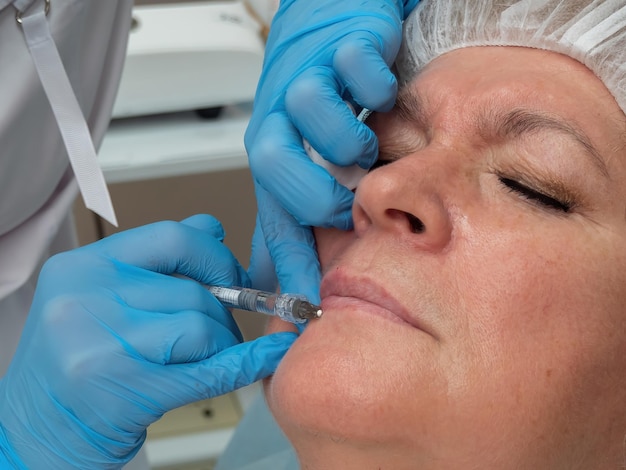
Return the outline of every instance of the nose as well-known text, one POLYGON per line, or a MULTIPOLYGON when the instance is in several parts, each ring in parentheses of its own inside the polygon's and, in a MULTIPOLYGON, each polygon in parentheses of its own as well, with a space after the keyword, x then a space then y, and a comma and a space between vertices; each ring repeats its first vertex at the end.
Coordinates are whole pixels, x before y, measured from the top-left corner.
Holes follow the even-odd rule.
POLYGON ((357 189, 353 209, 354 228, 357 236, 363 236, 368 230, 382 230, 404 238, 410 243, 424 250, 439 251, 449 244, 452 234, 452 222, 446 204, 446 191, 451 185, 446 178, 446 170, 440 171, 432 165, 416 164, 409 160, 416 157, 405 157, 371 172, 362 179, 357 189))

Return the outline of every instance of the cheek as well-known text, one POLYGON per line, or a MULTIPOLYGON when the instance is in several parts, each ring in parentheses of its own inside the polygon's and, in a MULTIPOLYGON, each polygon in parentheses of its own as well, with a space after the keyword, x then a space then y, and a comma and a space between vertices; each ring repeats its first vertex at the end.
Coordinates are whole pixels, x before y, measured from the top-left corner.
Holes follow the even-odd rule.
POLYGON ((457 264, 456 274, 453 279, 457 289, 450 287, 449 291, 457 293, 458 297, 449 303, 465 305, 467 323, 458 322, 453 325, 460 329, 456 332, 461 338, 468 333, 475 335, 480 348, 489 347, 503 352, 507 350, 519 351, 528 346, 528 337, 533 339, 534 356, 541 354, 543 349, 554 346, 556 338, 568 337, 579 332, 579 326, 589 322, 588 311, 598 307, 595 294, 603 283, 601 269, 589 269, 598 260, 594 254, 571 250, 580 245, 577 240, 546 234, 546 241, 540 237, 521 236, 527 231, 520 230, 520 236, 513 233, 501 240, 491 238, 487 240, 486 246, 467 254, 457 264), (473 267, 465 270, 459 268, 464 265, 473 267))
POLYGON ((623 273, 626 268, 618 259, 623 256, 615 245, 611 256, 607 256, 598 239, 583 243, 575 237, 553 236, 546 234, 547 240, 538 238, 534 244, 522 239, 516 244, 499 247, 493 243, 490 250, 484 250, 485 256, 472 259, 472 275, 461 275, 456 279, 463 289, 462 299, 467 322, 452 323, 452 334, 459 348, 457 360, 462 362, 468 375, 454 376, 457 382, 483 383, 483 392, 507 388, 510 396, 520 396, 517 407, 538 410, 549 416, 550 411, 569 406, 567 414, 570 418, 591 408, 602 387, 609 389, 617 384, 600 383, 602 378, 611 377, 624 367, 624 342, 611 332, 624 330, 625 291, 620 286, 626 282, 623 273), (612 369, 612 373, 604 377, 601 369, 612 369), (507 260, 498 266, 493 260, 507 260), (575 397, 569 393, 576 389, 575 397))

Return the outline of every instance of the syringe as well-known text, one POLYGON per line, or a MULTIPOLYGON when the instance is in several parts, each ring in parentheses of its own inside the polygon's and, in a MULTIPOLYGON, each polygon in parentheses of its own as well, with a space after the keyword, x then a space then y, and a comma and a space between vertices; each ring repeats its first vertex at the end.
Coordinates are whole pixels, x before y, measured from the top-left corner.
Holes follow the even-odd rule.
POLYGON ((323 312, 320 307, 308 302, 305 296, 295 294, 280 294, 239 287, 232 287, 206 286, 209 291, 225 306, 231 308, 235 308, 277 316, 284 320, 294 323, 303 323, 308 320, 321 317, 323 312))

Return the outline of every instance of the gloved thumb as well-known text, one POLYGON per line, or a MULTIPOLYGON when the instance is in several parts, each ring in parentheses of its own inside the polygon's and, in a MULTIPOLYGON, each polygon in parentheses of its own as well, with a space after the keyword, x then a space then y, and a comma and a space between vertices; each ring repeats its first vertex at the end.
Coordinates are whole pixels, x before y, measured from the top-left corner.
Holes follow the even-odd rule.
POLYGON ((265 336, 230 347, 202 361, 183 364, 169 364, 164 370, 153 386, 155 390, 162 390, 163 406, 169 410, 196 401, 221 395, 233 391, 267 377, 275 371, 283 357, 298 336, 294 333, 282 332, 265 336), (172 392, 172 387, 176 388, 176 392, 172 392))

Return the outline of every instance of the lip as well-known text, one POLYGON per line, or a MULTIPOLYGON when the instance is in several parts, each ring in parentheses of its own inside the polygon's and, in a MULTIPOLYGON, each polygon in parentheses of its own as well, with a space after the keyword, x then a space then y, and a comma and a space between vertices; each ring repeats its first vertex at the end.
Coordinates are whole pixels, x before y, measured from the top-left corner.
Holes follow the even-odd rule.
POLYGON ((404 324, 423 331, 434 337, 427 326, 389 293, 386 289, 369 277, 361 275, 351 275, 344 269, 336 267, 324 276, 321 283, 320 294, 322 301, 322 306, 350 306, 361 309, 395 322, 404 324))

